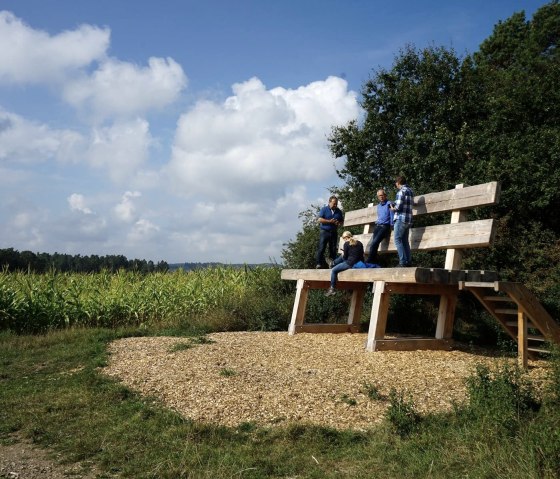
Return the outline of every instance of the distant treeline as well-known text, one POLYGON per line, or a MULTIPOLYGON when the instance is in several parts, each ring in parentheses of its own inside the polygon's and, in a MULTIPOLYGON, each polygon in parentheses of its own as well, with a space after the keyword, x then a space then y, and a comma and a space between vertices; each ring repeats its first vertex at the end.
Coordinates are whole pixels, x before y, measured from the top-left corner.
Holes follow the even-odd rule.
POLYGON ((255 267, 257 266, 262 267, 277 266, 273 263, 253 264, 249 264, 245 263, 241 264, 233 264, 218 262, 200 262, 192 263, 186 262, 184 263, 172 263, 168 265, 170 271, 174 271, 178 269, 182 269, 185 271, 197 270, 211 268, 229 267, 230 268, 242 268, 255 267))
POLYGON ((169 265, 164 261, 157 262, 135 259, 130 260, 122 255, 115 255, 99 256, 95 255, 87 256, 63 254, 35 253, 28 251, 20 252, 11 248, 6 249, 0 249, 0 267, 5 268, 9 271, 26 271, 36 273, 44 273, 53 270, 64 272, 92 273, 104 270, 115 272, 119 270, 134 271, 145 273, 154 272, 165 272, 169 270, 169 265))

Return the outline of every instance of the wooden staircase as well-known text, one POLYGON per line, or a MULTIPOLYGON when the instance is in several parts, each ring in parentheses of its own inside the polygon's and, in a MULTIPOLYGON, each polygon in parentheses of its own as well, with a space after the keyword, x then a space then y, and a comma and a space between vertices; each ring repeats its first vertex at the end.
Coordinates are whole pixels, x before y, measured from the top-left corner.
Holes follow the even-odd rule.
POLYGON ((551 317, 530 290, 520 283, 497 281, 493 282, 459 282, 459 289, 470 291, 482 304, 486 309, 498 322, 502 327, 518 344, 518 354, 522 366, 526 369, 529 356, 534 357, 540 353, 547 353, 546 343, 553 343, 560 344, 560 325, 551 317))

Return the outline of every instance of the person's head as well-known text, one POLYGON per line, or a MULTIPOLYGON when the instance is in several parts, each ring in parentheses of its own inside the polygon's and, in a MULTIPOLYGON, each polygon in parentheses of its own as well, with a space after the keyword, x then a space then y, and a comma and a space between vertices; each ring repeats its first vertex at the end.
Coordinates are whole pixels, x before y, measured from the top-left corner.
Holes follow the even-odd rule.
POLYGON ((338 205, 338 198, 334 195, 329 198, 329 202, 328 204, 331 209, 333 209, 337 207, 338 205))
POLYGON ((379 202, 383 202, 386 201, 387 197, 386 193, 384 189, 379 189, 376 194, 379 202))
POLYGON ((406 180, 404 176, 397 176, 395 181, 396 187, 400 189, 402 186, 406 184, 406 180))
POLYGON ((344 241, 348 241, 351 245, 357 244, 356 243, 357 240, 355 239, 350 231, 344 231, 344 233, 342 234, 342 238, 344 241))

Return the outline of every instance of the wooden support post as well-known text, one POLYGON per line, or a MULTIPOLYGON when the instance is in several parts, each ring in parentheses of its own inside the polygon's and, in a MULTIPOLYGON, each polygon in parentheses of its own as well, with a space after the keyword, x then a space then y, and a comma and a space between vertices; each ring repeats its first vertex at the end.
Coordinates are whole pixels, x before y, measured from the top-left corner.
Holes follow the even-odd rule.
MULTIPOLYGON (((457 300, 457 295, 441 295, 436 330, 436 339, 447 339, 452 337, 452 333, 454 320, 455 311, 457 300)), ((458 249, 448 249, 446 253, 445 266, 445 270, 459 270, 462 262, 462 250, 458 249)), ((465 211, 461 210, 453 210, 451 216, 451 224, 462 222, 467 220, 467 215, 465 211)), ((462 189, 465 184, 458 184, 454 189, 462 189)))
POLYGON ((435 338, 438 339, 452 339, 453 326, 457 302, 458 292, 453 294, 440 295, 440 302, 435 338))
POLYGON ((290 335, 296 334, 296 327, 301 326, 304 322, 307 302, 308 296, 308 288, 304 279, 298 279, 297 281, 296 292, 293 310, 291 320, 288 331, 290 335))
POLYGON ((352 296, 350 306, 348 319, 347 324, 355 326, 356 329, 359 330, 359 326, 362 310, 363 303, 365 294, 365 290, 366 286, 364 285, 354 289, 352 292, 352 296))
POLYGON ((527 369, 528 365, 528 348, 527 325, 527 316, 525 312, 520 308, 518 308, 518 334, 517 338, 518 344, 518 360, 520 364, 523 369, 527 369))
POLYGON ((374 295, 372 305, 369 328, 366 346, 366 351, 375 351, 375 344, 376 340, 382 340, 385 335, 389 305, 390 293, 385 291, 385 281, 375 281, 374 286, 374 295))

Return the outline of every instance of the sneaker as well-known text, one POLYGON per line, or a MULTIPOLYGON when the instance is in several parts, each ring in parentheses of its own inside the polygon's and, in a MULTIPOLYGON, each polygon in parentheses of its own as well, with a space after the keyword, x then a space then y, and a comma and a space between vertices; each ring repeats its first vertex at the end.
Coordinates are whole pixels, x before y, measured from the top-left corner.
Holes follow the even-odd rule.
POLYGON ((321 269, 322 268, 320 264, 317 264, 315 268, 316 269, 321 269))
POLYGON ((333 260, 331 258, 327 258, 329 259, 326 259, 327 264, 329 268, 332 268, 333 264, 333 260))
POLYGON ((336 290, 334 288, 330 287, 325 294, 325 296, 331 296, 336 294, 336 290))

